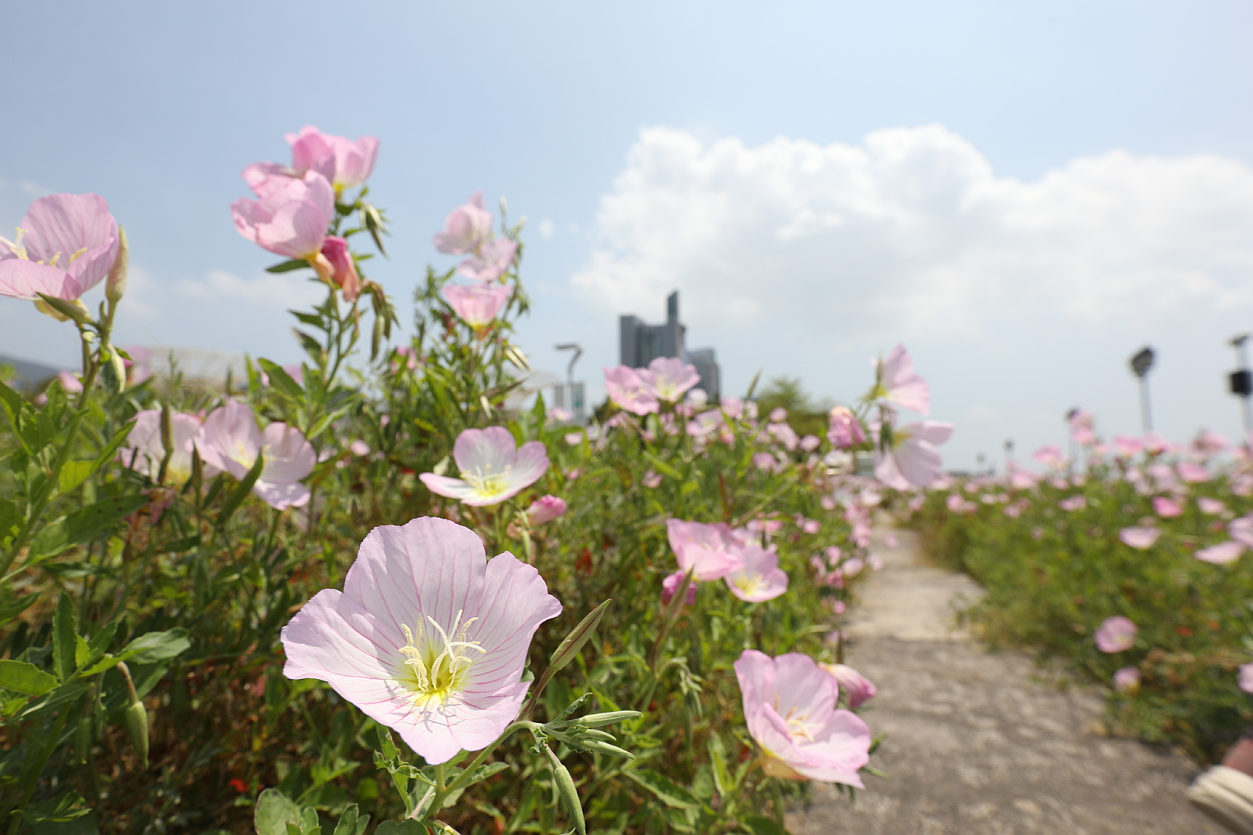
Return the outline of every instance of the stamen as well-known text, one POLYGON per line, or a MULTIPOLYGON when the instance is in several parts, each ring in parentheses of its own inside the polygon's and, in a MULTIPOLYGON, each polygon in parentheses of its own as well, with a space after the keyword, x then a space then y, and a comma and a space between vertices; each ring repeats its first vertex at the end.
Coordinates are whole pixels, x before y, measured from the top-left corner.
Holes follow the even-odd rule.
POLYGON ((460 688, 465 675, 475 658, 471 656, 470 649, 484 655, 487 651, 476 642, 467 640, 469 627, 479 618, 475 617, 461 623, 463 611, 459 611, 450 629, 446 630, 431 616, 425 617, 432 630, 424 634, 422 622, 418 622, 418 634, 416 640, 408 625, 401 624, 407 644, 399 650, 405 659, 404 664, 412 673, 412 679, 402 682, 412 690, 411 703, 413 709, 424 714, 434 705, 435 709, 445 709, 458 701, 457 692, 460 688))

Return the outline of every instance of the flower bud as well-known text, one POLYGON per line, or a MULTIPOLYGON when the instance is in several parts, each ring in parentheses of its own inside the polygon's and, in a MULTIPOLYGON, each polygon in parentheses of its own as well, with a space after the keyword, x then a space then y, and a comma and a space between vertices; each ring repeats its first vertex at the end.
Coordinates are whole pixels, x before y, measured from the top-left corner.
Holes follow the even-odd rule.
POLYGON ((170 408, 168 402, 162 404, 162 408, 160 422, 160 435, 162 447, 165 453, 168 455, 173 454, 174 448, 172 426, 172 418, 170 408))
POLYGON ((123 296, 126 286, 128 271, 129 251, 125 229, 119 226, 118 233, 118 250, 116 259, 106 279, 105 296, 111 302, 118 302, 123 296))
POLYGON ((591 714, 578 718, 578 723, 589 728, 596 728, 622 721, 638 718, 642 715, 639 711, 625 710, 619 711, 591 714))
POLYGON ((105 346, 101 348, 100 358, 102 378, 105 389, 113 395, 124 391, 126 384, 126 373, 124 361, 118 352, 110 346, 105 346))
POLYGON ((78 720, 75 738, 75 752, 77 760, 83 764, 87 763, 92 741, 93 722, 90 711, 78 720))
POLYGON ((142 765, 146 769, 149 763, 149 741, 147 712, 135 689, 128 667, 123 661, 116 665, 123 678, 126 685, 128 696, 128 704, 125 710, 125 721, 133 744, 140 757, 142 765))

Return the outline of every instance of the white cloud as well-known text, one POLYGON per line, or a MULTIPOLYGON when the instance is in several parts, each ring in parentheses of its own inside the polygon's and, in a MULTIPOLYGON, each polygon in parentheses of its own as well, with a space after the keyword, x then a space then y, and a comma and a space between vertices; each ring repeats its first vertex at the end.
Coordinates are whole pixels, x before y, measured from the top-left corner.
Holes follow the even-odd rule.
POLYGON ((1059 322, 1104 329, 1130 320, 1167 322, 1253 308, 1253 171, 1238 161, 1207 155, 1168 159, 1117 151, 1074 161, 1030 183, 996 175, 985 157, 966 140, 939 125, 875 131, 858 146, 779 138, 752 149, 732 137, 707 145, 684 131, 656 127, 642 132, 611 192, 601 198, 589 261, 571 281, 584 298, 607 311, 649 313, 672 288, 684 291, 684 320, 705 337, 726 339, 746 328, 781 327, 823 336, 817 341, 835 347, 868 339, 977 337, 1016 318, 1055 315, 1059 322))
POLYGON ((550 240, 553 236, 555 231, 555 227, 553 223, 550 219, 545 218, 539 223, 538 230, 541 237, 546 240, 550 240))
POLYGON ((289 309, 309 307, 320 302, 326 293, 324 285, 310 281, 308 272, 272 274, 266 273, 246 280, 227 271, 215 270, 198 279, 182 279, 174 283, 174 292, 186 298, 219 302, 228 299, 233 306, 241 304, 278 313, 289 309))

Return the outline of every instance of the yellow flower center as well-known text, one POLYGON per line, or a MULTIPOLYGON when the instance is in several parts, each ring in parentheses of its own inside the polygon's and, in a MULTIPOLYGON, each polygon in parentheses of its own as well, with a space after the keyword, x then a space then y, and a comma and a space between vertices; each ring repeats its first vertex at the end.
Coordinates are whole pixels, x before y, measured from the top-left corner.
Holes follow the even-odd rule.
POLYGON ((431 629, 426 632, 419 620, 416 637, 407 625, 401 624, 408 643, 399 652, 404 656, 405 676, 402 682, 411 689, 410 703, 416 711, 426 712, 432 705, 445 706, 463 686, 470 667, 476 658, 471 653, 485 654, 486 650, 476 641, 467 641, 467 630, 478 618, 472 618, 461 624, 462 611, 459 611, 452 627, 446 631, 432 618, 426 617, 431 629))
POLYGON ((508 479, 509 467, 499 473, 492 473, 490 467, 482 472, 461 472, 461 478, 475 490, 482 499, 494 498, 508 491, 508 479))

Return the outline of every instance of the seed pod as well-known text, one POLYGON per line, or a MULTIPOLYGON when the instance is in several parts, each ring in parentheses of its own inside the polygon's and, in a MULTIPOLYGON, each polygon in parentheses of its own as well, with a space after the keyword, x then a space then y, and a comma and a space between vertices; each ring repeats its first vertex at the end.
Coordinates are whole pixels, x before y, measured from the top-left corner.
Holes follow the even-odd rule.
POLYGON ((548 746, 544 745, 543 749, 550 763, 553 773, 558 792, 569 815, 574 823, 579 835, 586 835, 586 826, 580 800, 572 778, 569 772, 548 746))

